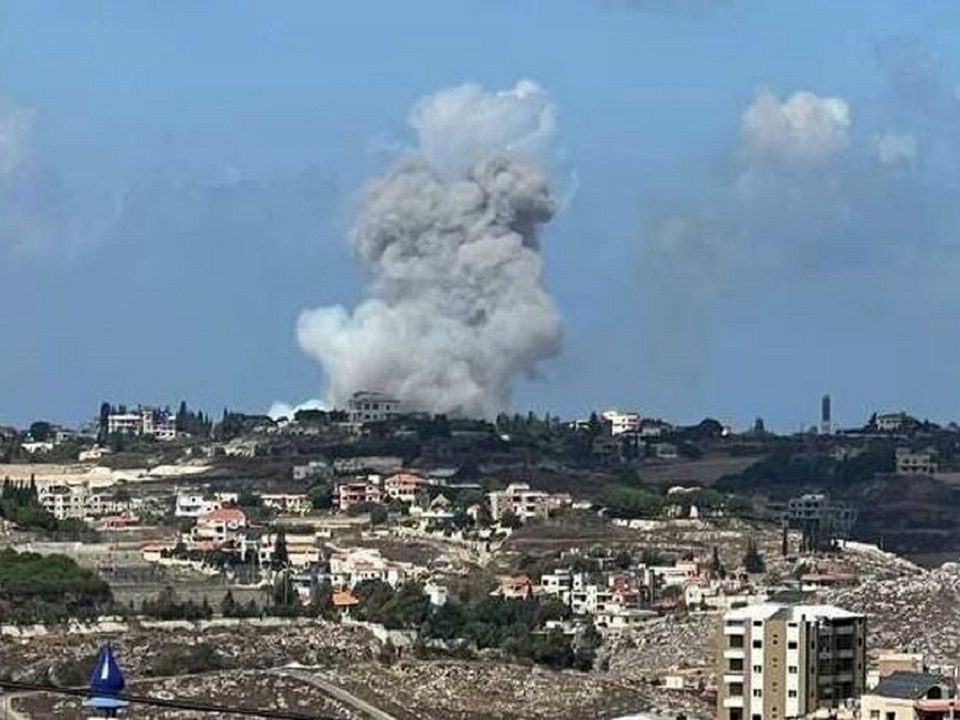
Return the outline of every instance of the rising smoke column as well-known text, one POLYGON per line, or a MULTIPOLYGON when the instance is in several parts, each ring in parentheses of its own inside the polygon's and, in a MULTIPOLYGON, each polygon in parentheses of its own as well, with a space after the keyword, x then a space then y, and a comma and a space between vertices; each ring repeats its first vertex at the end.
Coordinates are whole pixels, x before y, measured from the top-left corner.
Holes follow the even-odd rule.
POLYGON ((441 91, 418 102, 409 118, 418 140, 418 146, 366 189, 351 238, 357 257, 370 276, 365 299, 351 311, 339 305, 302 312, 296 331, 301 348, 324 365, 328 380, 328 401, 341 407, 351 392, 363 389, 381 390, 399 397, 409 409, 488 417, 507 406, 515 378, 533 373, 538 362, 559 351, 562 319, 543 285, 538 228, 552 218, 555 206, 541 162, 554 132, 554 108, 543 90, 526 80, 510 90, 490 93, 472 84, 441 91))

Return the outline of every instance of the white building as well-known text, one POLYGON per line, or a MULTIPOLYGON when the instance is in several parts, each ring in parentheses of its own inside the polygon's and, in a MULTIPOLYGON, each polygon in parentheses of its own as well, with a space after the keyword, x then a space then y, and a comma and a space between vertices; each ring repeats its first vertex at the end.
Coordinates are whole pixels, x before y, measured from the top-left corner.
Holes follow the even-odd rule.
POLYGON ((111 413, 107 416, 107 434, 115 434, 154 437, 159 440, 166 441, 175 439, 177 435, 175 417, 168 411, 153 407, 140 405, 135 412, 111 413))
POLYGON ((329 559, 331 583, 335 586, 352 588, 364 581, 377 580, 395 587, 406 581, 410 574, 411 568, 410 564, 391 561, 384 559, 376 549, 355 548, 333 553, 329 559))
POLYGON ((900 412, 884 413, 877 413, 874 417, 874 424, 877 430, 881 432, 897 432, 905 427, 907 420, 907 414, 901 411, 900 412))
POLYGON ((449 598, 449 592, 446 587, 437 583, 429 582, 424 585, 423 590, 424 594, 429 598, 431 605, 438 607, 445 605, 449 598))
POLYGON ((349 421, 353 426, 359 426, 365 423, 383 421, 398 414, 400 407, 400 401, 381 392, 369 391, 360 391, 354 393, 347 402, 347 409, 349 421))
POLYGON ((223 505, 222 501, 218 496, 182 492, 178 492, 176 496, 175 509, 175 516, 180 517, 198 517, 220 509, 223 505))
POLYGON ((206 513, 197 518, 196 524, 192 530, 190 538, 193 542, 211 542, 218 545, 239 539, 240 535, 246 526, 246 518, 244 513, 236 508, 227 508, 223 507, 206 513))
POLYGON ((896 449, 896 470, 899 475, 935 475, 938 470, 938 463, 936 450, 932 448, 916 451, 902 447, 896 449))
POLYGON ((312 508, 312 504, 306 494, 302 493, 265 493, 260 495, 260 499, 263 505, 280 513, 298 515, 302 516, 308 514, 312 508))
POLYGON ((304 481, 327 474, 330 470, 330 466, 328 462, 324 460, 312 460, 304 464, 292 466, 292 476, 294 480, 304 481))
MULTIPOLYGON (((293 568, 307 568, 318 564, 322 561, 323 555, 320 538, 315 533, 284 533, 284 539, 286 546, 289 565, 293 568)), ((272 562, 277 539, 277 533, 269 533, 260 537, 258 545, 258 560, 261 565, 268 565, 272 562)))
POLYGON ((52 515, 58 520, 75 519, 81 520, 92 517, 98 517, 104 513, 103 495, 92 491, 87 483, 65 483, 39 486, 37 490, 39 503, 52 515))
POLYGON ((612 409, 603 412, 601 416, 603 420, 610 424, 611 430, 611 435, 615 436, 629 432, 634 433, 638 431, 640 427, 640 414, 632 412, 625 413, 612 409))
POLYGON ((492 492, 488 495, 490 503, 492 520, 499 521, 505 512, 511 511, 522 521, 537 518, 542 519, 548 517, 550 512, 563 506, 571 504, 572 500, 568 494, 551 494, 541 491, 531 489, 527 483, 510 483, 505 490, 492 492))

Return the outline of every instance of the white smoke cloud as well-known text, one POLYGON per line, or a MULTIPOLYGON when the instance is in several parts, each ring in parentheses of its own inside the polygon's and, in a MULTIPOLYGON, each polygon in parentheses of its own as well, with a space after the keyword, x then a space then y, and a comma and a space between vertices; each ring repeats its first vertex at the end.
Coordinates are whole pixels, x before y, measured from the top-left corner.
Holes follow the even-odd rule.
POLYGON ((0 106, 0 177, 14 172, 22 163, 25 157, 28 139, 33 123, 33 114, 24 110, 14 109, 5 109, 0 106))
POLYGON ((910 133, 902 133, 888 130, 875 138, 877 157, 881 164, 890 166, 910 163, 916 158, 918 149, 917 137, 910 133))
POLYGON ((329 410, 328 406, 322 401, 318 399, 311 399, 299 404, 294 405, 281 401, 277 401, 273 402, 266 414, 275 421, 281 418, 293 418, 296 412, 303 410, 329 410))
POLYGON ((762 91, 741 116, 741 134, 748 160, 752 163, 770 162, 788 164, 819 163, 832 157, 847 146, 851 122, 849 105, 844 99, 836 97, 822 97, 810 92, 796 92, 782 102, 770 91, 762 91))
POLYGON ((522 81, 510 90, 490 93, 470 84, 438 92, 417 103, 409 119, 419 142, 414 150, 368 187, 351 237, 357 256, 371 277, 366 299, 351 311, 339 305, 302 312, 296 330, 300 347, 326 367, 329 403, 341 406, 352 392, 366 388, 397 395, 411 409, 489 417, 508 405, 514 381, 520 375, 534 373, 537 363, 559 351, 562 319, 542 284, 542 265, 538 250, 538 229, 556 210, 545 172, 535 163, 542 161, 554 132, 554 108, 545 92, 532 82, 522 81))
POLYGON ((555 134, 555 109, 549 97, 536 83, 522 79, 509 91, 487 92, 477 85, 470 83, 435 93, 420 100, 411 113, 409 121, 417 136, 417 150, 438 172, 451 178, 460 177, 469 172, 477 163, 494 155, 526 158, 532 161, 543 160, 555 134))

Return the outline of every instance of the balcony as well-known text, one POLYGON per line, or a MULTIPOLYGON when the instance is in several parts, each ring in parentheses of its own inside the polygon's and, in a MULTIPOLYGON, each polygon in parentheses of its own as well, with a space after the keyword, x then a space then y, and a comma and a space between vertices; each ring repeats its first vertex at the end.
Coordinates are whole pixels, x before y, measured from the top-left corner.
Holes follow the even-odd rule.
POLYGON ((744 708, 743 696, 738 696, 736 697, 729 697, 724 699, 723 704, 724 708, 744 708))
POLYGON ((728 648, 723 651, 723 659, 745 659, 746 656, 744 648, 728 648))

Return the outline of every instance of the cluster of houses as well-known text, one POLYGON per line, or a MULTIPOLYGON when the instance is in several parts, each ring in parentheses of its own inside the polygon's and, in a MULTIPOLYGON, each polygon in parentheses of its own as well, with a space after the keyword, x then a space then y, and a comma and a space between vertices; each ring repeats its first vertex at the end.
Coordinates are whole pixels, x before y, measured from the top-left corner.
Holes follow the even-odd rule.
POLYGON ((768 594, 755 591, 749 575, 742 570, 730 574, 717 572, 709 562, 681 558, 672 563, 655 564, 640 562, 626 569, 619 567, 584 573, 565 566, 542 574, 538 580, 527 575, 504 577, 492 594, 503 598, 554 598, 567 607, 575 618, 591 618, 598 630, 611 633, 626 631, 661 613, 682 609, 724 611, 767 599, 768 594))

